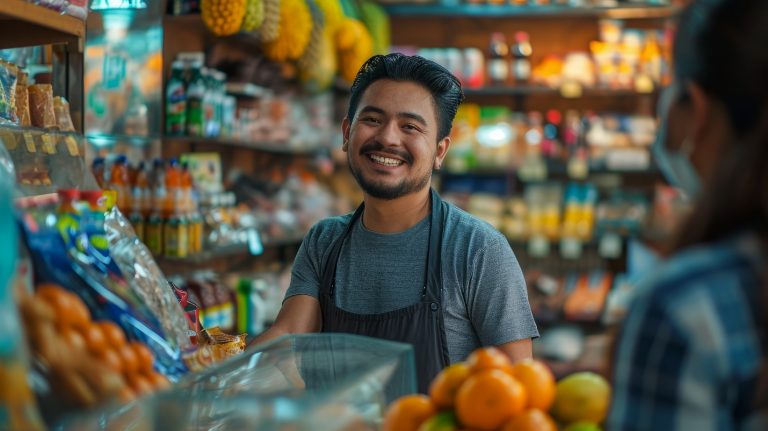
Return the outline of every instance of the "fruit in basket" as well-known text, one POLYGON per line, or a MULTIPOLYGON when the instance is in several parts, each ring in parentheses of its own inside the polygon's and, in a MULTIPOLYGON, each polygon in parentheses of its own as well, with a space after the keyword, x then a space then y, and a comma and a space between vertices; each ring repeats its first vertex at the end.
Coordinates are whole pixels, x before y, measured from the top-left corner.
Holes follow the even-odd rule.
POLYGON ((513 417, 502 429, 502 431, 558 431, 557 425, 553 419, 548 414, 541 410, 537 409, 529 409, 513 417))
POLYGON ((524 387, 509 374, 499 369, 486 369, 473 374, 459 388, 456 399, 456 412, 460 422, 467 427, 483 430, 492 430, 501 426, 515 415, 523 411, 526 404, 526 395, 524 387))
POLYGON ((303 54, 309 42, 312 29, 312 19, 310 11, 304 0, 280 0, 280 29, 277 38, 271 41, 264 43, 262 47, 266 57, 273 60, 278 61, 296 60, 303 54))
POLYGON ((556 388, 556 380, 550 369, 542 362, 532 359, 527 359, 513 364, 511 374, 525 387, 528 398, 527 407, 544 411, 548 411, 554 401, 556 388))
POLYGON ((242 25, 242 30, 248 32, 256 30, 261 26, 264 20, 264 4, 262 0, 246 0, 246 10, 242 25))
POLYGON ((611 389, 609 384, 603 377, 591 372, 578 372, 563 378, 557 385, 554 403, 551 409, 551 413, 559 422, 566 423, 585 421, 600 423, 605 419, 609 406, 611 389))
POLYGON ((418 431, 456 431, 458 424, 455 415, 452 411, 444 411, 433 416, 423 423, 418 429, 418 431))
POLYGON ((420 394, 415 395, 409 395, 399 398, 391 404, 385 413, 382 430, 385 431, 418 431, 421 425, 437 413, 436 407, 429 398, 420 394))
POLYGON ((35 296, 53 307, 56 317, 57 325, 81 328, 91 319, 90 314, 87 308, 77 295, 53 284, 45 283, 39 285, 36 289, 35 296))
POLYGON ((581 421, 570 424, 563 429, 563 431, 602 431, 600 427, 596 424, 592 422, 584 421, 581 421))
POLYGON ((507 355, 497 348, 493 347, 485 347, 477 349, 469 355, 466 362, 470 369, 474 373, 486 370, 496 369, 511 373, 512 367, 512 363, 507 355))
POLYGON ((457 391, 470 375, 470 368, 466 363, 460 362, 451 365, 442 370, 434 379, 431 384, 429 390, 429 394, 434 404, 441 409, 453 408, 457 391))
POLYGON ((246 11, 246 0, 201 0, 200 6, 202 19, 207 28, 215 35, 220 36, 225 36, 235 34, 240 30, 246 11))

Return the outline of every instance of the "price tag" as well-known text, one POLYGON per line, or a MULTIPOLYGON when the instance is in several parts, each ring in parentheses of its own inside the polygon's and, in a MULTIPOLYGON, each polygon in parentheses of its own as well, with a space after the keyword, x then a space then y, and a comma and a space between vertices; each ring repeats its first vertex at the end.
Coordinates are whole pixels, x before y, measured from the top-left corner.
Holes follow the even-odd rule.
POLYGON ((576 238, 563 237, 561 240, 560 249, 561 256, 566 259, 576 259, 582 256, 583 245, 582 241, 576 238))
POLYGON ((263 243, 261 239, 260 234, 257 229, 253 228, 247 230, 248 244, 249 251, 251 255, 256 256, 260 255, 264 252, 264 248, 263 243))
POLYGON ((66 136, 65 141, 69 154, 74 157, 79 155, 79 149, 78 144, 74 137, 72 136, 66 136))
POLYGON ((550 249, 550 245, 549 241, 546 236, 540 235, 535 235, 530 238, 528 244, 528 252, 530 256, 537 257, 546 257, 549 253, 550 249))
POLYGON ((15 137, 13 133, 9 131, 5 130, 0 133, 0 138, 5 146, 7 150, 11 151, 15 150, 17 146, 17 142, 15 137))
POLYGON ((26 148, 29 153, 36 153, 36 148, 34 140, 34 138, 31 132, 23 132, 23 137, 26 148))
POLYGON ((620 257, 622 252, 622 238, 618 234, 612 233, 605 233, 600 239, 598 247, 598 252, 601 257, 609 259, 614 259, 620 257))
POLYGON ((43 134, 41 138, 43 143, 43 147, 42 148, 44 153, 49 154, 54 154, 57 152, 56 151, 52 136, 47 134, 43 134))

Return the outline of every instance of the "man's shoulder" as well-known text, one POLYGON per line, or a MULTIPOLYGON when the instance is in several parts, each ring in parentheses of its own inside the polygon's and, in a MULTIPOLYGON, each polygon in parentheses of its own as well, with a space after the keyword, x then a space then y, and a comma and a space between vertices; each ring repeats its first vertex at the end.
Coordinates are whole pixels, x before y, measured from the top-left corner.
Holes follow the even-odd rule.
POLYGON ((309 231, 306 239, 315 243, 325 243, 333 241, 337 237, 342 234, 351 220, 353 213, 343 215, 330 217, 318 221, 309 231))

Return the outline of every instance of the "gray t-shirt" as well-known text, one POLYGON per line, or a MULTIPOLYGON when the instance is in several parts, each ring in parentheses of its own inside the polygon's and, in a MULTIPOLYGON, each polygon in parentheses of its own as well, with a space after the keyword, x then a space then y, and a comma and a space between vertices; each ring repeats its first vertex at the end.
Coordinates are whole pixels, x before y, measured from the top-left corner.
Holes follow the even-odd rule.
MULTIPOLYGON (((523 274, 506 238, 488 224, 449 204, 443 238, 441 259, 442 303, 450 363, 463 361, 475 348, 537 337, 538 333, 530 308, 523 274)), ((424 285, 430 222, 429 215, 404 233, 382 234, 368 230, 359 218, 340 252, 336 276, 336 305, 345 311, 361 314, 383 313, 407 307, 418 302, 424 285)), ((352 214, 320 220, 306 235, 295 259, 290 286, 284 299, 296 295, 319 296, 323 266, 335 239, 342 236, 352 214)))

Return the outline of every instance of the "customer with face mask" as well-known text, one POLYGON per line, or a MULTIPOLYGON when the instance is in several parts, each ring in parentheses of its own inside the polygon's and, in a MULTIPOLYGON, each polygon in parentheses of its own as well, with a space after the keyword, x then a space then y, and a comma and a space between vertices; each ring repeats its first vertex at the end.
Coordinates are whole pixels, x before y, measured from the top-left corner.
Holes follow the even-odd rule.
POLYGON ((659 114, 663 123, 654 150, 660 169, 671 183, 678 186, 693 200, 693 210, 681 228, 667 263, 644 285, 640 287, 619 336, 613 370, 614 394, 608 429, 625 431, 638 430, 768 430, 768 356, 765 351, 768 346, 768 274, 767 270, 768 224, 768 0, 702 0, 694 2, 682 13, 675 42, 675 81, 662 95, 659 114))

